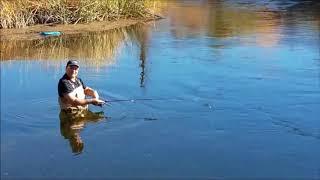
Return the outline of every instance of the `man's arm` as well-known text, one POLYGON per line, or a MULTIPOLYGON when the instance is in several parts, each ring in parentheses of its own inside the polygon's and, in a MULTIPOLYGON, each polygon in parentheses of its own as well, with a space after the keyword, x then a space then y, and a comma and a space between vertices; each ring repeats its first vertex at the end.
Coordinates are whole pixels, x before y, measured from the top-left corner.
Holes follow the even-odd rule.
POLYGON ((81 106, 89 104, 97 105, 101 105, 105 102, 104 101, 97 99, 99 98, 85 99, 80 99, 74 96, 70 93, 65 95, 64 96, 64 97, 68 102, 74 106, 83 105, 81 106))

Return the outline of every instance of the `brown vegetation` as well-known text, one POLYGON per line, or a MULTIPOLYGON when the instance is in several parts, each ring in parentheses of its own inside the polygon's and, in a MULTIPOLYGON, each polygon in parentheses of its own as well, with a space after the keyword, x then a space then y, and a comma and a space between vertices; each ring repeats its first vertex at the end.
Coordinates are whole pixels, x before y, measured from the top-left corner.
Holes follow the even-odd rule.
POLYGON ((121 18, 143 18, 153 16, 146 7, 147 1, 145 0, 13 0, 1 0, 0 5, 1 12, 0 13, 1 18, 0 23, 0 28, 19 28, 37 24, 57 23, 62 24, 69 24, 86 23, 96 21, 114 20, 121 18))

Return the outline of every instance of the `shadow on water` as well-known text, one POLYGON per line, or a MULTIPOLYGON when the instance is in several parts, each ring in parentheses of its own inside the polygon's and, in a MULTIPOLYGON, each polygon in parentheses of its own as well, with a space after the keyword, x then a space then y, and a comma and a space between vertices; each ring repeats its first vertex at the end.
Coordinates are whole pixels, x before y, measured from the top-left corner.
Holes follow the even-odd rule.
POLYGON ((84 147, 84 143, 80 135, 82 129, 89 123, 96 123, 101 121, 105 119, 104 112, 94 112, 88 111, 82 112, 75 114, 68 114, 65 112, 61 111, 59 115, 60 121, 60 132, 63 137, 68 140, 72 151, 75 155, 77 155, 83 152, 84 147))

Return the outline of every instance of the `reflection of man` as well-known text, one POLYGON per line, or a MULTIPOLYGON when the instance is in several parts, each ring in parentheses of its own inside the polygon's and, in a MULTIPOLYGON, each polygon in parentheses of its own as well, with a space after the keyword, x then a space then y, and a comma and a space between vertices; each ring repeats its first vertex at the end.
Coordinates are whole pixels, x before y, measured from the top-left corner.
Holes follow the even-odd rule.
POLYGON ((88 111, 83 112, 85 113, 84 117, 80 117, 70 116, 70 114, 63 111, 61 111, 59 116, 60 118, 60 130, 61 134, 64 138, 69 140, 69 143, 73 153, 78 154, 82 152, 84 147, 84 143, 81 138, 80 136, 80 132, 84 127, 86 123, 91 122, 96 122, 103 119, 105 117, 104 116, 103 112, 95 112, 95 113, 88 111))
POLYGON ((94 90, 89 87, 85 86, 81 79, 77 77, 79 70, 79 66, 78 62, 74 60, 71 60, 67 62, 66 68, 66 72, 63 77, 59 80, 58 87, 59 98, 59 102, 61 110, 67 113, 74 113, 80 111, 89 109, 88 108, 88 104, 98 105, 102 105, 105 101, 100 100, 97 91, 94 90), (87 99, 84 97, 89 96, 93 97, 91 99, 87 99))

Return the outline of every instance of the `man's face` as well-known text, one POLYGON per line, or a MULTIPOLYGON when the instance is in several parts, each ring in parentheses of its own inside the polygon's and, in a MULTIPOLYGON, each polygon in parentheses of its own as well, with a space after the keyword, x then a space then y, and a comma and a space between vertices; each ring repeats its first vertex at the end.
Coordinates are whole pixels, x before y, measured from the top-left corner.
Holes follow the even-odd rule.
POLYGON ((69 65, 68 67, 67 65, 66 71, 66 75, 67 73, 68 77, 73 78, 77 77, 78 73, 79 67, 74 65, 69 65))

